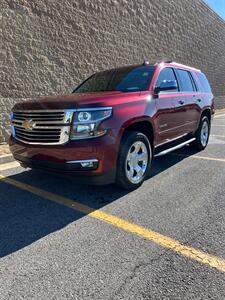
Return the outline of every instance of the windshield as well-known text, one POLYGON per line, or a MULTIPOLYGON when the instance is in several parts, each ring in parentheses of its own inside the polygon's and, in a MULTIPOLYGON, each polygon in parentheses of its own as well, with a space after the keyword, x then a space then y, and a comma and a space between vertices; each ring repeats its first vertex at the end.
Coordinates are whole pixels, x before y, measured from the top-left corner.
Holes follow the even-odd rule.
POLYGON ((83 93, 92 92, 111 91, 132 92, 148 90, 155 68, 154 66, 140 66, 138 67, 126 67, 114 70, 110 70, 102 72, 97 73, 93 75, 85 81, 72 92, 74 93, 83 93))

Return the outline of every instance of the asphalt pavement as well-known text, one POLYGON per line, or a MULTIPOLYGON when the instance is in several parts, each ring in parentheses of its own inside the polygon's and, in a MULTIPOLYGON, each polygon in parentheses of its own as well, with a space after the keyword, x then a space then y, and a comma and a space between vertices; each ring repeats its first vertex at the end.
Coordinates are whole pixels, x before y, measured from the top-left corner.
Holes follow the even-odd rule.
POLYGON ((44 172, 20 168, 16 162, 0 165, 0 299, 151 299, 225 299, 225 132, 225 113, 217 114, 213 122, 209 145, 203 152, 195 153, 188 146, 178 151, 154 160, 151 176, 140 188, 132 192, 126 192, 114 186, 94 187, 76 184, 74 179, 44 172))

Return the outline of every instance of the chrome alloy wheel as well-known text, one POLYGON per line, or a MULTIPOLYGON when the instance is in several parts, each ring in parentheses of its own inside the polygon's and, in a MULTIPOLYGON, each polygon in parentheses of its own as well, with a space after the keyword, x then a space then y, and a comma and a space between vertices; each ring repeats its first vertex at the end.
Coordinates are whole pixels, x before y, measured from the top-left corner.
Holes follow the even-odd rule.
POLYGON ((126 166, 125 164, 126 170, 126 174, 129 181, 135 184, 137 184, 142 181, 144 175, 147 168, 149 158, 148 157, 148 151, 146 146, 145 143, 141 142, 142 141, 138 141, 134 143, 133 143, 130 148, 127 155, 126 160, 126 166))
POLYGON ((201 132, 201 143, 204 148, 207 145, 209 132, 209 126, 207 121, 204 121, 202 125, 201 132))

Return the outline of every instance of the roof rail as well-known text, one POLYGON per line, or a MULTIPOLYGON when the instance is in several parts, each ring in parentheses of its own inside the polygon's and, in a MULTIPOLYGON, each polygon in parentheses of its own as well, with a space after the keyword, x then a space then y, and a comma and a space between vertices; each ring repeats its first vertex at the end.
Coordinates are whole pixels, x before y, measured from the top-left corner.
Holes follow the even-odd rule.
POLYGON ((170 60, 164 60, 166 61, 162 60, 161 61, 157 61, 156 60, 155 65, 157 65, 161 63, 171 63, 174 61, 170 60))
POLYGON ((201 70, 190 66, 178 63, 174 61, 162 61, 162 63, 170 63, 179 67, 180 65, 180 67, 184 67, 188 68, 201 72, 201 70))

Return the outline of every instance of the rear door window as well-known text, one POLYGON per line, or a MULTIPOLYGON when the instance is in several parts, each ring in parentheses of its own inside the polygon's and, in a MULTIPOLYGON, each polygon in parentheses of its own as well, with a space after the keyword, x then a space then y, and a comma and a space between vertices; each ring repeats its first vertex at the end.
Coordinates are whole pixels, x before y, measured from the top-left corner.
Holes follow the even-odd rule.
POLYGON ((189 75, 191 79, 193 87, 194 87, 194 91, 198 91, 199 90, 196 82, 194 78, 192 73, 190 72, 189 71, 189 75))
POLYGON ((184 70, 180 69, 176 69, 176 71, 178 75, 180 83, 182 93, 183 92, 194 92, 195 90, 194 84, 190 76, 191 76, 189 71, 184 70))

